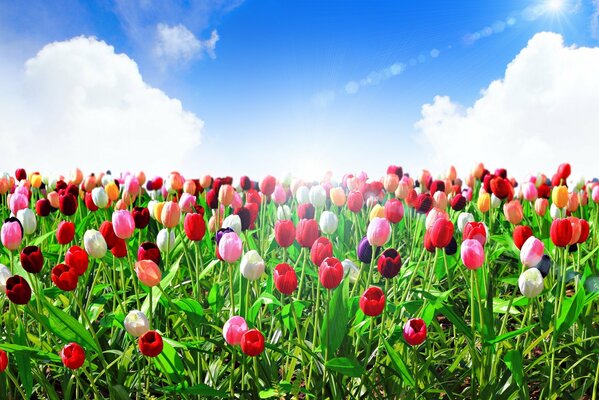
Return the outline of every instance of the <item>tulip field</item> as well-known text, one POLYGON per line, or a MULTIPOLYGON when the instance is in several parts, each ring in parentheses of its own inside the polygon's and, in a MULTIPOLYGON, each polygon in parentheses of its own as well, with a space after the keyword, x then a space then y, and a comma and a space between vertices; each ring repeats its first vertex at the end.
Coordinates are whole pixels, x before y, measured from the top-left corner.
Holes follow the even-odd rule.
POLYGON ((599 180, 574 179, 569 163, 517 182, 505 169, 488 170, 481 163, 459 177, 454 167, 439 175, 392 166, 373 177, 361 172, 314 181, 272 177, 189 177, 176 172, 153 178, 142 173, 85 173, 77 169, 69 175, 57 176, 22 169, 0 175, 1 242, 0 251, 0 399, 193 399, 197 398, 290 399, 594 399, 599 398, 599 180))

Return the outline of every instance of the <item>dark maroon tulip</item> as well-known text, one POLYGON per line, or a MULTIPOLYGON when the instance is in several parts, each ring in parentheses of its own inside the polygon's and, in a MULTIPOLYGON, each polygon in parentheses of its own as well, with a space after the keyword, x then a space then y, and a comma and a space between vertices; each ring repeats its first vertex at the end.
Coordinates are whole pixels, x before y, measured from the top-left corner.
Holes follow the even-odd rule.
POLYGON ((416 209, 417 213, 425 214, 429 212, 432 208, 433 206, 433 199, 431 195, 427 193, 423 193, 423 194, 418 195, 414 203, 414 208, 416 209))
POLYGON ((252 218, 251 213, 249 208, 245 206, 238 208, 234 211, 234 214, 239 216, 241 223, 242 231, 248 230, 252 222, 252 218))
POLYGON ((68 216, 75 214, 77 210, 78 202, 76 197, 70 193, 65 193, 59 197, 59 209, 63 215, 68 216))
POLYGON ((17 182, 18 182, 24 179, 27 179, 27 174, 25 169, 21 168, 20 168, 15 171, 15 177, 17 182))
POLYGON ((209 208, 213 210, 217 209, 218 207, 218 192, 214 189, 210 189, 206 194, 206 202, 209 208))
POLYGON ((139 246, 137 257, 138 261, 147 260, 151 260, 155 263, 160 266, 161 262, 161 255, 160 251, 158 247, 155 243, 149 242, 146 241, 139 246))
POLYGON ((51 213, 52 208, 51 204, 49 200, 45 198, 41 199, 39 199, 36 203, 36 212, 38 216, 43 217, 47 216, 51 213))
POLYGON ((27 281, 22 277, 18 275, 15 275, 7 279, 6 284, 6 294, 10 301, 16 304, 22 305, 28 303, 31 297, 31 289, 27 281))
POLYGON ((460 211, 465 208, 467 202, 465 197, 461 194, 456 194, 458 195, 454 196, 451 202, 451 206, 454 211, 460 211))
POLYGON ((400 180, 403 176, 403 168, 400 166, 390 165, 387 169, 387 174, 394 174, 398 176, 400 180))
POLYGON ((20 255, 20 259, 23 269, 30 273, 39 273, 42 269, 44 262, 44 258, 40 249, 38 246, 26 246, 22 251, 20 255))
POLYGON ((242 176, 240 179, 240 187, 245 191, 249 190, 252 186, 252 182, 248 176, 242 176))
POLYGON ((392 248, 389 248, 384 251, 378 259, 377 264, 378 270, 381 275, 385 278, 390 279, 396 276, 399 272, 402 264, 401 257, 397 250, 392 248))
POLYGON ((433 180, 430 187, 430 193, 433 195, 438 191, 444 192, 445 190, 445 182, 441 180, 433 180))
POLYGON ((150 216, 149 209, 145 207, 134 207, 132 211, 132 215, 135 223, 135 227, 138 229, 143 229, 148 225, 150 220, 150 216))

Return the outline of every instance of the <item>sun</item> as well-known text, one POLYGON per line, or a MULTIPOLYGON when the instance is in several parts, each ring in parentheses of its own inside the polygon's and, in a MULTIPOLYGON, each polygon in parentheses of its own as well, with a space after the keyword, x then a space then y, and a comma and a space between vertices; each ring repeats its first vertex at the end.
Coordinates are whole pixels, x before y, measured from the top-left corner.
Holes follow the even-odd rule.
POLYGON ((564 4, 564 1, 562 0, 548 0, 546 3, 547 8, 551 11, 556 12, 561 10, 564 4))

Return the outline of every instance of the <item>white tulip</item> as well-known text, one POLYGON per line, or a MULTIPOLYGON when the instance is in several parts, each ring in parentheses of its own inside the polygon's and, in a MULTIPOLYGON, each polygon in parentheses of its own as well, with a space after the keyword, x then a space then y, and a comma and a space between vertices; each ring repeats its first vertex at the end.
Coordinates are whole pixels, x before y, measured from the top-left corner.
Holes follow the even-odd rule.
POLYGON ((145 333, 150 329, 149 322, 147 318, 144 313, 138 310, 131 310, 125 318, 124 323, 127 332, 135 337, 139 337, 145 333))
MULTIPOLYGON (((166 253, 167 251, 167 228, 162 228, 157 235, 156 243, 159 248, 160 251, 166 253)), ((170 238, 168 246, 168 250, 171 252, 175 245, 175 235, 174 230, 170 230, 170 238)))
POLYGON ((101 233, 95 230, 91 230, 86 231, 84 235, 84 247, 89 256, 96 258, 103 258, 107 250, 107 245, 105 240, 101 233))
POLYGON ((333 234, 337 230, 338 224, 338 218, 333 212, 329 211, 323 211, 320 217, 319 225, 322 232, 326 234, 333 234))
POLYGON ((257 251, 251 250, 244 254, 241 260, 240 265, 241 274, 247 279, 253 281, 259 279, 265 270, 265 266, 264 261, 257 251))
POLYGON ((17 212, 17 219, 20 221, 23 228, 24 234, 29 235, 35 232, 37 226, 36 215, 31 209, 27 208, 26 209, 22 209, 17 212))
POLYGON ((525 297, 529 298, 533 298, 541 294, 544 288, 544 283, 542 275, 540 271, 536 268, 529 268, 524 271, 520 276, 518 282, 519 287, 521 292, 525 297))

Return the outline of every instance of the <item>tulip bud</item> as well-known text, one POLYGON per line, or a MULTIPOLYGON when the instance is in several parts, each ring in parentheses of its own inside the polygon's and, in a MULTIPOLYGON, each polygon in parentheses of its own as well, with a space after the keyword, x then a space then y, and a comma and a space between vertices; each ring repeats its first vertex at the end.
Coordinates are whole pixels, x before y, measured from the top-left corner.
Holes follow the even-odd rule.
POLYGON ((416 346, 424 342, 426 338, 427 333, 427 329, 424 320, 418 318, 414 318, 407 321, 405 325, 403 330, 403 334, 404 338, 408 344, 412 346, 416 346))
POLYGON ((140 350, 143 355, 150 357, 156 357, 162 352, 163 348, 163 341, 161 335, 157 331, 149 330, 139 337, 138 341, 138 345, 140 350))
POLYGON ((343 278, 343 266, 340 261, 336 258, 332 257, 327 257, 322 263, 319 268, 318 274, 320 283, 327 289, 335 289, 340 283, 343 278))
POLYGON ((522 221, 523 217, 523 212, 521 204, 518 200, 514 200, 504 204, 503 210, 506 220, 512 224, 517 225, 522 221))
POLYGON ((22 277, 18 275, 10 276, 6 281, 5 290, 6 295, 10 301, 14 303, 19 305, 23 305, 28 303, 31 297, 31 288, 26 280, 22 277))
POLYGON ((381 247, 387 243, 391 236, 391 227, 389 223, 386 219, 375 217, 369 224, 367 230, 367 235, 368 241, 372 246, 381 247))
POLYGON ((158 266, 154 261, 150 260, 143 260, 135 262, 135 271, 138 278, 145 286, 152 287, 158 285, 162 279, 162 275, 160 270, 158 266))
POLYGON ((323 211, 320 217, 320 223, 319 223, 321 231, 325 234, 333 234, 337 230, 338 224, 338 220, 337 215, 330 211, 323 211))
POLYGON ((223 260, 229 263, 233 263, 237 261, 241 256, 243 249, 242 242, 238 235, 234 232, 228 232, 223 235, 220 239, 218 246, 218 251, 220 255, 223 260))
POLYGON ((309 200, 312 205, 316 208, 323 208, 326 203, 326 191, 321 185, 317 185, 310 188, 309 193, 309 200))
POLYGON ((161 211, 161 221, 163 225, 167 228, 174 228, 179 224, 181 216, 181 210, 178 204, 174 202, 170 201, 164 204, 161 211))
POLYGON ((265 270, 265 266, 264 261, 261 257, 256 250, 251 250, 246 252, 242 258, 240 264, 240 270, 242 275, 247 279, 253 281, 259 279, 265 270))
POLYGON ((29 235, 35 232, 37 224, 36 217, 35 213, 30 208, 26 208, 18 211, 16 215, 18 220, 20 221, 23 228, 24 234, 29 235))
POLYGON ((568 188, 565 186, 555 186, 552 191, 552 201, 555 206, 559 208, 565 208, 568 204, 568 188))
POLYGON ((381 275, 385 278, 390 279, 394 277, 399 273, 402 263, 400 254, 394 249, 390 248, 385 250, 378 259, 377 264, 378 270, 381 275))
POLYGON ((263 334, 259 330, 255 329, 250 329, 242 335, 240 344, 242 352, 250 357, 254 357, 260 355, 264 351, 265 345, 265 340, 263 334))
POLYGON ((558 218, 553 221, 550 230, 550 236, 552 241, 556 246, 561 247, 566 247, 570 242, 572 238, 572 227, 571 222, 567 219, 562 219, 558 218))
POLYGON ((525 225, 515 226, 513 233, 513 239, 514 243, 518 249, 521 249, 526 240, 532 236, 533 236, 533 232, 531 227, 525 225))
POLYGON ((170 233, 165 227, 158 232, 156 240, 156 243, 160 251, 166 253, 171 252, 175 245, 175 234, 174 230, 170 230, 170 233))
POLYGON ((541 294, 544 288, 544 284, 543 277, 539 269, 534 268, 530 268, 523 271, 518 280, 518 283, 520 291, 525 297, 529 298, 533 298, 541 294))
POLYGON ((483 247, 478 240, 472 239, 467 239, 462 242, 461 249, 461 258, 463 263, 467 268, 471 270, 475 270, 479 268, 483 265, 485 256, 483 247))
POLYGON ((290 295, 294 292, 298 285, 298 279, 296 274, 294 270, 290 265, 285 263, 281 263, 276 266, 273 272, 273 281, 278 291, 286 295, 290 295))
POLYGON ((105 240, 101 233, 95 230, 87 230, 84 235, 84 247, 89 256, 96 258, 103 258, 107 250, 107 245, 105 240))
POLYGON ((481 193, 479 196, 477 203, 477 206, 482 213, 485 213, 489 211, 490 205, 490 195, 487 193, 481 193))
POLYGON ((243 334, 248 330, 248 326, 244 318, 240 316, 233 316, 224 324, 223 329, 223 336, 225 340, 228 344, 233 346, 240 345, 243 334))
POLYGON ((466 225, 470 222, 474 222, 474 216, 470 213, 463 212, 458 215, 457 225, 460 232, 463 232, 466 225))
POLYGON ((61 360, 66 367, 70 369, 75 370, 81 367, 85 360, 85 353, 82 347, 76 343, 69 343, 63 347, 60 353, 61 360))
POLYGON ((115 234, 118 238, 123 239, 129 239, 133 235, 135 228, 135 221, 133 217, 129 211, 125 210, 119 210, 113 212, 112 217, 112 226, 115 234))
POLYGON ((331 189, 329 195, 331 201, 334 205, 338 207, 342 207, 345 204, 346 200, 346 195, 342 187, 335 187, 331 189))
POLYGON ((379 287, 374 286, 368 288, 362 295, 359 301, 359 305, 364 314, 368 316, 376 316, 380 315, 383 311, 385 306, 386 299, 384 293, 379 287))
POLYGON ((8 358, 7 354, 4 350, 0 350, 0 373, 4 372, 8 366, 8 358))
POLYGON ((535 212, 541 217, 545 215, 547 208, 548 204, 548 200, 544 198, 537 198, 535 201, 535 212))
POLYGON ((16 250, 20 245, 23 238, 24 232, 23 227, 18 219, 14 217, 10 217, 5 220, 0 232, 0 239, 3 245, 9 250, 16 250))
POLYGON ((298 224, 296 230, 296 239, 302 248, 303 247, 310 248, 319 236, 319 231, 318 224, 312 219, 301 219, 298 224))

